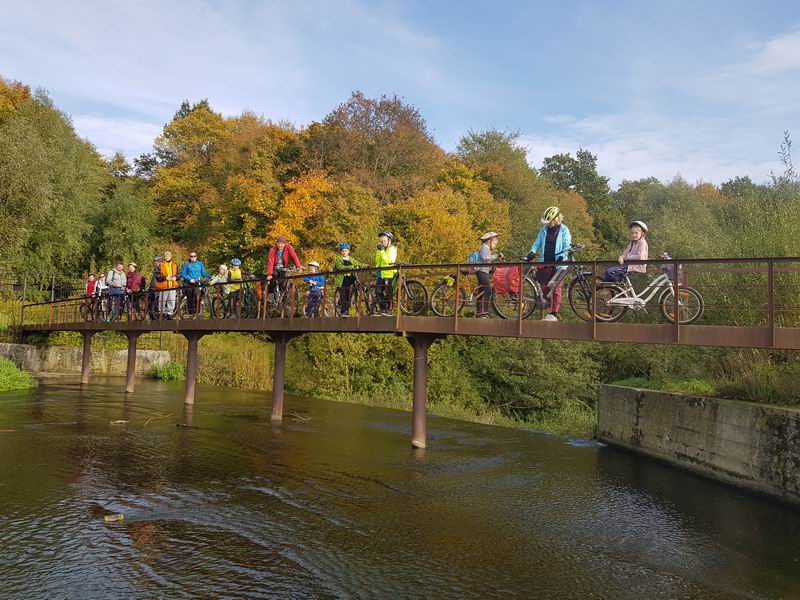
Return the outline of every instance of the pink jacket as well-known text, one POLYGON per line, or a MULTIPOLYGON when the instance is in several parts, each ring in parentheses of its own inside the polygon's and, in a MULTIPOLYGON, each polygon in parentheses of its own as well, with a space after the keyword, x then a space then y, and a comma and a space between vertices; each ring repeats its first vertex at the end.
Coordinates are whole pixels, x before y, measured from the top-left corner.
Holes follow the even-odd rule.
MULTIPOLYGON (((649 247, 645 238, 642 238, 635 242, 631 241, 626 248, 620 258, 626 262, 630 260, 647 260, 648 258, 649 247)), ((628 272, 646 273, 647 264, 634 264, 629 266, 628 267, 628 272)))

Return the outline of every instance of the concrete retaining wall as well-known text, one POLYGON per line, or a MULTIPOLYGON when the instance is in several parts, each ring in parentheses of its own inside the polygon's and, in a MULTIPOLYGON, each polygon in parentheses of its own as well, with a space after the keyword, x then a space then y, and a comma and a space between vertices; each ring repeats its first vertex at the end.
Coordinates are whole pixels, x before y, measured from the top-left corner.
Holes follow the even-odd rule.
MULTIPOLYGON (((21 344, 0 343, 0 356, 10 359, 19 367, 32 372, 79 374, 81 370, 82 348, 55 346, 40 346, 21 344)), ((127 350, 92 350, 92 373, 106 375, 125 375, 127 366, 127 350)), ((170 352, 153 350, 137 350, 136 372, 140 375, 149 375, 155 365, 167 363, 170 359, 170 352)))
POLYGON ((605 443, 641 453, 701 474, 800 506, 800 409, 789 408, 731 400, 709 398, 607 385, 600 387, 598 402, 598 438, 605 443))

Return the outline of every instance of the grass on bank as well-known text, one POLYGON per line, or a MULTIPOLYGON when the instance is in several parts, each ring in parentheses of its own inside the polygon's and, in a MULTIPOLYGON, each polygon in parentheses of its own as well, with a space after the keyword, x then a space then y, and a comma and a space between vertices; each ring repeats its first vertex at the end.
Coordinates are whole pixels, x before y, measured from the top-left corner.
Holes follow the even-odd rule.
POLYGON ((736 380, 724 379, 685 379, 665 377, 656 378, 634 377, 615 381, 614 385, 708 397, 712 397, 791 406, 800 406, 800 382, 797 378, 778 370, 765 369, 762 371, 743 374, 736 380))
POLYGON ((29 389, 36 386, 36 382, 32 375, 28 372, 20 369, 11 361, 4 358, 0 358, 0 392, 29 389))

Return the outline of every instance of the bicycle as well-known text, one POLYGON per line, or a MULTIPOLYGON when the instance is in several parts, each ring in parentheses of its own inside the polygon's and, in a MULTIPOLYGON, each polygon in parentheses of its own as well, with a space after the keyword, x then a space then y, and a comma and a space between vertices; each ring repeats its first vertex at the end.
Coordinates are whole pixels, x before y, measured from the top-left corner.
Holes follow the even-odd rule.
POLYGON ((93 320, 106 323, 113 321, 113 300, 106 290, 102 290, 99 296, 95 299, 93 309, 93 320))
MULTIPOLYGON (((646 312, 646 305, 662 289, 657 301, 662 318, 669 323, 675 323, 675 289, 678 290, 677 306, 678 310, 677 318, 680 324, 692 324, 701 318, 704 312, 704 301, 702 295, 694 288, 680 285, 681 265, 676 275, 674 265, 666 264, 661 267, 661 275, 649 282, 645 288, 637 294, 627 274, 621 285, 610 282, 599 283, 597 289, 598 320, 609 322, 619 321, 629 309, 639 312, 646 312), (601 304, 604 311, 601 316, 600 309, 601 304)), ((663 260, 672 260, 667 253, 660 255, 663 260)))
POLYGON ((94 320, 95 312, 95 305, 96 299, 93 297, 89 297, 81 304, 79 310, 81 317, 85 322, 89 322, 94 320))
POLYGON ((404 273, 400 277, 400 310, 404 315, 411 316, 417 316, 423 313, 428 306, 429 296, 428 291, 422 282, 415 279, 409 279, 404 273))
POLYGON ((257 318, 259 310, 259 302, 257 292, 249 285, 248 281, 239 282, 237 281, 233 283, 241 285, 239 292, 238 314, 234 314, 233 310, 231 292, 225 292, 224 289, 228 284, 213 285, 214 291, 209 294, 213 296, 211 300, 211 314, 212 318, 257 318))
POLYGON ((298 287, 291 278, 285 276, 300 272, 299 269, 292 268, 290 269, 281 269, 280 276, 274 279, 274 285, 272 293, 267 290, 267 299, 265 303, 265 317, 274 318, 288 318, 297 316, 300 303, 298 287))
POLYGON ((208 286, 203 284, 197 284, 199 285, 181 286, 182 292, 177 312, 178 318, 186 320, 193 320, 207 318, 210 311, 207 300, 208 290, 208 286), (194 294, 194 311, 190 310, 188 298, 188 294, 194 294))
POLYGON ((128 320, 146 320, 148 315, 147 299, 145 294, 138 290, 138 291, 126 293, 123 305, 124 312, 128 315, 128 320))
POLYGON ((372 314, 375 303, 374 291, 370 285, 365 283, 358 278, 357 274, 353 274, 356 278, 355 282, 349 286, 350 294, 350 309, 347 314, 342 314, 341 307, 342 303, 341 299, 342 287, 337 288, 334 293, 333 307, 335 316, 348 316, 351 309, 358 316, 367 316, 372 314))
MULTIPOLYGON (((477 307, 483 299, 483 288, 478 284, 469 280, 466 273, 460 280, 459 289, 455 290, 455 278, 447 275, 437 286, 432 293, 430 299, 430 306, 432 311, 436 316, 445 317, 452 317, 455 313, 455 301, 458 294, 458 315, 473 316, 477 313, 477 307)), ((490 293, 489 303, 493 303, 495 295, 493 287, 490 293)))

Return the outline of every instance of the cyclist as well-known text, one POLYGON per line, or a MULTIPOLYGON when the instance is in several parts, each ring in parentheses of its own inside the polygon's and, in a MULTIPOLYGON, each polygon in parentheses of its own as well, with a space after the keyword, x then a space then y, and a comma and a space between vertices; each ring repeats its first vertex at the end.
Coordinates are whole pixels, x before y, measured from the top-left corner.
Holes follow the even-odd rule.
POLYGON ((621 282, 626 276, 638 278, 646 274, 647 264, 642 264, 626 265, 625 262, 632 260, 648 260, 649 246, 645 238, 649 230, 647 225, 643 221, 637 220, 631 222, 629 226, 629 232, 630 242, 617 260, 619 266, 611 267, 604 272, 602 280, 608 282, 621 282))
POLYGON ((324 292, 325 276, 317 274, 320 268, 319 262, 311 261, 308 264, 311 275, 303 278, 303 281, 309 285, 308 300, 305 311, 306 317, 320 317, 320 306, 324 292))
POLYGON ((253 275, 241 269, 241 261, 238 257, 231 259, 231 266, 228 270, 228 281, 233 283, 227 286, 230 300, 231 314, 232 318, 238 318, 240 314, 241 292, 242 284, 237 282, 242 282, 243 278, 250 279, 254 279, 253 275))
MULTIPOLYGON (((492 288, 491 277, 492 267, 481 266, 474 269, 481 291, 478 299, 477 308, 477 318, 490 318, 489 308, 492 288)), ((478 254, 479 263, 483 264, 495 262, 499 260, 503 260, 503 255, 495 252, 499 239, 499 233, 492 231, 486 233, 480 238, 481 244, 478 254)))
POLYGON ((198 260, 197 252, 190 252, 187 262, 184 263, 180 272, 180 277, 183 281, 185 286, 193 288, 186 292, 187 304, 187 308, 190 314, 194 314, 197 310, 196 304, 199 297, 199 290, 194 289, 203 283, 203 279, 210 279, 211 277, 206 270, 203 262, 198 260))
MULTIPOLYGON (((350 309, 353 286, 356 284, 357 278, 355 274, 337 274, 334 281, 339 294, 339 314, 344 317, 348 317, 350 309)), ((348 242, 343 242, 338 245, 339 252, 336 257, 333 271, 344 271, 352 269, 367 267, 367 265, 360 262, 350 256, 351 246, 348 242)))
MULTIPOLYGON (((126 274, 126 289, 129 299, 129 307, 135 306, 139 293, 145 286, 144 278, 138 270, 138 265, 134 262, 130 262, 128 266, 128 271, 126 274)), ((132 309, 128 314, 129 321, 132 317, 132 309)))
MULTIPOLYGON (((543 225, 530 249, 527 260, 532 261, 538 253, 540 262, 550 263, 568 260, 568 251, 571 244, 571 234, 567 226, 563 222, 563 216, 557 206, 551 206, 544 211, 540 220, 543 225)), ((562 281, 552 291, 548 314, 543 317, 543 321, 557 321, 562 299, 562 281)), ((546 296, 550 291, 548 284, 557 271, 565 267, 539 266, 536 275, 536 279, 542 286, 542 291, 546 296)))
MULTIPOLYGON (((286 237, 281 235, 277 237, 275 246, 271 247, 268 254, 267 265, 268 294, 274 293, 276 283, 273 279, 273 273, 279 278, 285 276, 286 271, 289 267, 289 261, 292 261, 298 270, 302 270, 302 266, 292 245, 288 243, 286 237)), ((282 288, 285 284, 285 280, 279 283, 282 288)))
POLYGON ((122 301, 125 293, 127 281, 124 271, 124 265, 122 261, 118 261, 114 268, 108 272, 105 278, 105 282, 108 288, 108 292, 112 300, 112 313, 114 321, 119 320, 121 316, 122 306, 122 301))
MULTIPOLYGON (((397 275, 397 269, 385 269, 377 272, 376 298, 379 310, 383 316, 391 316, 392 312, 393 283, 397 275)), ((393 244, 394 237, 392 233, 388 231, 383 231, 378 234, 378 242, 375 260, 375 265, 377 268, 394 266, 397 261, 397 248, 393 244)))
POLYGON ((176 305, 178 270, 177 264, 172 259, 172 252, 166 251, 159 262, 158 257, 154 262, 154 274, 155 286, 157 290, 159 313, 161 317, 168 320, 173 318, 176 305))

